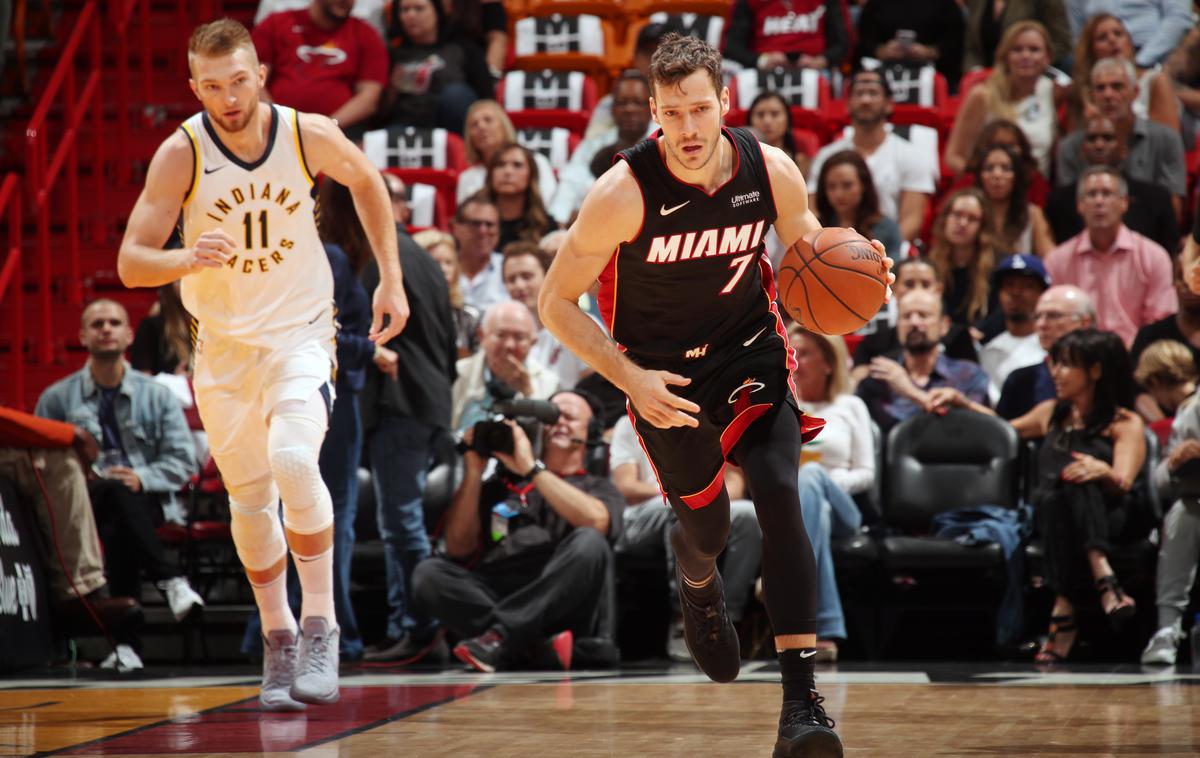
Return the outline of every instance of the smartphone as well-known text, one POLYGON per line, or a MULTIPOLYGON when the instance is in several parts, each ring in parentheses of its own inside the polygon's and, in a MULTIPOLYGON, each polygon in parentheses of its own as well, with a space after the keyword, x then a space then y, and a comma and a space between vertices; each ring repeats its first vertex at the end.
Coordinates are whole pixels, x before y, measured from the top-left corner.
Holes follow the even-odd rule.
POLYGON ((906 51, 912 45, 917 42, 917 34, 915 30, 905 29, 899 29, 896 33, 895 38, 906 51))

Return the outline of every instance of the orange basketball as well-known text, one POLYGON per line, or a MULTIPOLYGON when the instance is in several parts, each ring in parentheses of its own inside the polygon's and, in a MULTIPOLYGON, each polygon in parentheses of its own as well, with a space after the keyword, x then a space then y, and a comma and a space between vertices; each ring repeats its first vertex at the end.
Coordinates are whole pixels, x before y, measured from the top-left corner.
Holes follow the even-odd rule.
POLYGON ((870 242, 852 229, 829 227, 810 232, 786 251, 777 276, 780 299, 791 316, 810 330, 828 335, 842 335, 856 331, 874 317, 884 303, 887 285, 887 269, 880 254, 870 242))

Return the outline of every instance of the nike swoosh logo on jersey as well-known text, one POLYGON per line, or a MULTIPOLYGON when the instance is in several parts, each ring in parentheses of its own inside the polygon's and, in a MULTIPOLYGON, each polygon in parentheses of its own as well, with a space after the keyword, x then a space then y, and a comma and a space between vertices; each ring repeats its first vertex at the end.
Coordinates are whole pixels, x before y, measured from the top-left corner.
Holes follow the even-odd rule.
POLYGON ((766 330, 766 326, 762 329, 754 335, 743 343, 743 345, 748 347, 766 330))
POLYGON ((204 174, 210 174, 220 170, 224 168, 229 164, 225 164, 212 168, 204 168, 204 174))
POLYGON ((686 201, 678 205, 668 209, 664 203, 660 208, 660 214, 663 216, 667 216, 683 207, 691 201, 686 201))
POLYGON ((809 650, 805 650, 800 652, 799 654, 801 658, 809 658, 816 655, 817 651, 818 650, 813 649, 809 650))

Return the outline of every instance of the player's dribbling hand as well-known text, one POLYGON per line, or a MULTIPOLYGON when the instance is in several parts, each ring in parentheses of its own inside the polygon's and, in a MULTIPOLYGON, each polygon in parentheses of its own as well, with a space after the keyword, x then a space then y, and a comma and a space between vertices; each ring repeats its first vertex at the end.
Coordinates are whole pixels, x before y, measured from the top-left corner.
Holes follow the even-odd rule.
POLYGON ((377 344, 385 344, 402 331, 409 317, 410 312, 407 298, 402 286, 397 286, 382 282, 375 291, 373 299, 373 317, 368 337, 377 344), (387 316, 387 326, 383 324, 387 316))
POLYGON ((880 254, 883 258, 884 264, 887 270, 887 284, 885 302, 890 302, 892 297, 892 286, 895 281, 895 275, 892 271, 895 261, 889 257, 883 244, 878 239, 872 239, 870 243, 880 254))
POLYGON ((685 386, 691 384, 691 379, 666 371, 648 371, 642 370, 635 377, 626 390, 628 397, 641 416, 658 428, 668 428, 684 426, 695 428, 699 425, 698 420, 687 413, 697 413, 701 410, 697 404, 674 394, 669 390, 668 385, 685 386))
POLYGON ((216 229, 202 233, 197 240, 195 246, 185 251, 188 255, 187 266, 192 273, 208 268, 220 268, 229 262, 235 254, 235 246, 236 242, 232 236, 222 229, 216 229))

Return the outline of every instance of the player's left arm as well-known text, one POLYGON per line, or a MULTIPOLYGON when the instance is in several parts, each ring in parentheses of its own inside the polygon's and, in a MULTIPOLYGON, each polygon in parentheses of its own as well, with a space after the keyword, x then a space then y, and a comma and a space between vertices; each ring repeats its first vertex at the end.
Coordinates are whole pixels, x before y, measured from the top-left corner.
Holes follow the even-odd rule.
POLYGON ((360 149, 347 139, 329 117, 315 114, 300 114, 301 138, 307 163, 314 176, 321 172, 349 189, 380 271, 380 284, 373 297, 374 313, 369 336, 377 344, 384 344, 402 331, 409 315, 409 308, 403 285, 396 230, 389 196, 382 176, 360 149), (384 315, 390 320, 384 327, 384 315))
MULTIPOLYGON (((822 227, 809 206, 809 195, 804 178, 794 161, 778 148, 763 144, 762 148, 774 198, 777 216, 773 226, 780 239, 789 248, 805 236, 822 227)), ((889 270, 888 279, 889 289, 895 278, 890 272, 893 262, 878 239, 870 243, 883 255, 885 264, 889 270)))

